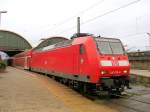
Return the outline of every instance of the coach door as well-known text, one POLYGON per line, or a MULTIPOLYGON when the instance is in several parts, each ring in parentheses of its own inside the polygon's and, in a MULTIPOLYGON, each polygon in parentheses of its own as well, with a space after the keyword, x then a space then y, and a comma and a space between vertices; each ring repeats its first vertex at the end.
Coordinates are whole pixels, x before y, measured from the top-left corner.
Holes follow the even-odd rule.
POLYGON ((27 57, 25 57, 24 62, 24 69, 27 69, 27 57))
POLYGON ((30 59, 27 55, 25 58, 24 67, 24 69, 29 69, 29 65, 30 59))

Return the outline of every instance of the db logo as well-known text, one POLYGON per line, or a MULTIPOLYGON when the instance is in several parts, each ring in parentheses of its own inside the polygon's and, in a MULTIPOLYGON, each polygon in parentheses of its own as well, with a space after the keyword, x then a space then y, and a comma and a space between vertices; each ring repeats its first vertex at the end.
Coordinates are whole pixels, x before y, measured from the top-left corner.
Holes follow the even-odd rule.
POLYGON ((118 63, 116 62, 113 63, 114 66, 118 66, 118 63))

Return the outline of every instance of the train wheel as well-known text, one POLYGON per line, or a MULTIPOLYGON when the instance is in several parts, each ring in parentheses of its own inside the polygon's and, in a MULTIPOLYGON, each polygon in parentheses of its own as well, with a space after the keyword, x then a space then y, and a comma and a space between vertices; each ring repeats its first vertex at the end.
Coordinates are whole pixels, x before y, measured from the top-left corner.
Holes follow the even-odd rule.
POLYGON ((96 95, 96 85, 95 84, 87 83, 83 83, 83 92, 90 95, 96 95))
POLYGON ((78 88, 79 92, 82 94, 86 93, 86 86, 85 88, 86 85, 82 82, 77 82, 79 83, 78 88))
POLYGON ((114 98, 119 98, 121 95, 121 90, 120 92, 117 88, 114 92, 111 88, 108 92, 109 97, 114 98))
POLYGON ((69 87, 72 88, 73 88, 73 80, 69 80, 68 84, 69 82, 69 87))

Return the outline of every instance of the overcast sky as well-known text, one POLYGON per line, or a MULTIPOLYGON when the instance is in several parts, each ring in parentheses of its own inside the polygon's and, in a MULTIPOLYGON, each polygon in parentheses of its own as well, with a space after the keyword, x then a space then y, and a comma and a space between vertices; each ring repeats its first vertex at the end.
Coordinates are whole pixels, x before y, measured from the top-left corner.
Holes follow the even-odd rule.
POLYGON ((13 31, 21 35, 25 38, 34 46, 39 43, 41 38, 45 38, 58 35, 70 38, 71 35, 76 32, 76 17, 79 16, 81 17, 81 32, 86 32, 107 37, 111 37, 120 38, 123 42, 129 48, 136 49, 140 49, 147 50, 149 44, 147 32, 150 32, 150 0, 0 0, 0 10, 6 10, 9 12, 6 14, 2 14, 2 22, 1 29, 5 29, 8 30, 13 31))

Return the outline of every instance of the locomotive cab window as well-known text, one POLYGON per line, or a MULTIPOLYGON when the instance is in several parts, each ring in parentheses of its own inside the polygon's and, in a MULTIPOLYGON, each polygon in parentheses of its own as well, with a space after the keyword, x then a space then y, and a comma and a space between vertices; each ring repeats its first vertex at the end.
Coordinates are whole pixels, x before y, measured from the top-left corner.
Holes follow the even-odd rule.
POLYGON ((73 40, 66 40, 55 44, 56 49, 58 47, 63 47, 71 45, 72 41, 73 40))
POLYGON ((120 40, 116 39, 111 39, 107 38, 109 39, 103 38, 97 38, 95 39, 96 41, 98 51, 102 54, 124 54, 125 52, 122 44, 120 40))
POLYGON ((84 46, 82 43, 80 46, 80 54, 84 54, 85 51, 84 46))

